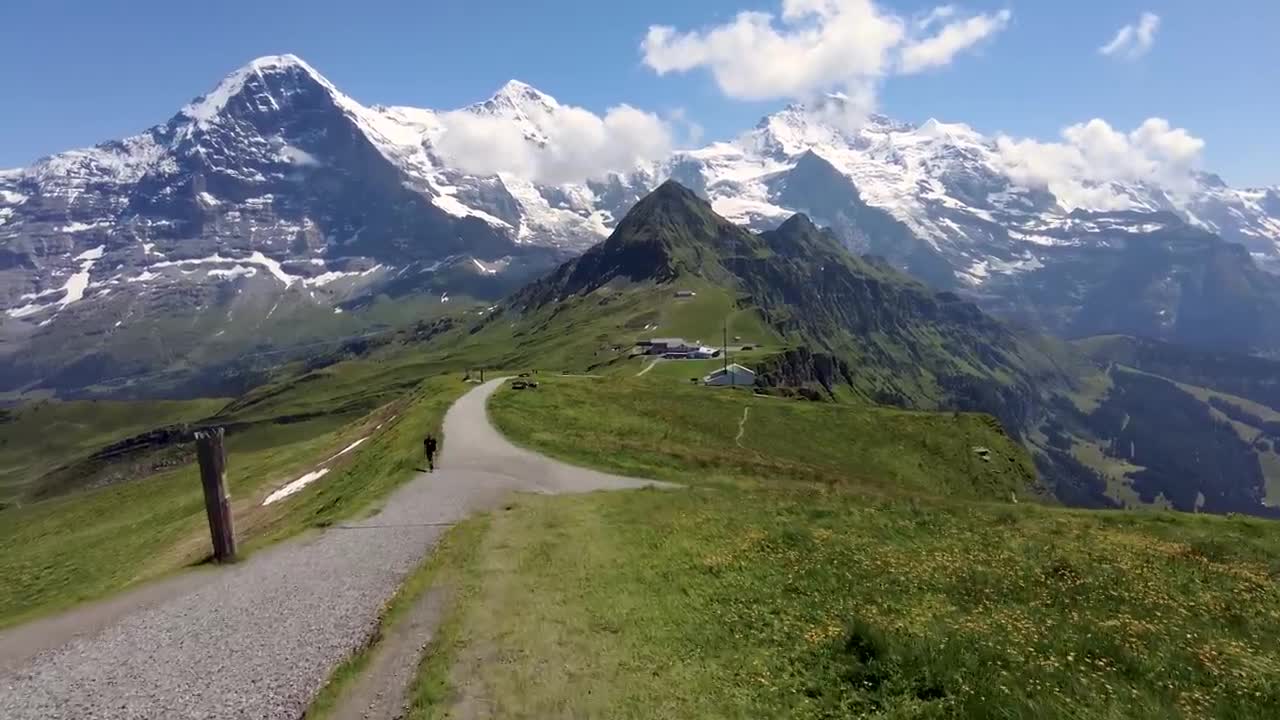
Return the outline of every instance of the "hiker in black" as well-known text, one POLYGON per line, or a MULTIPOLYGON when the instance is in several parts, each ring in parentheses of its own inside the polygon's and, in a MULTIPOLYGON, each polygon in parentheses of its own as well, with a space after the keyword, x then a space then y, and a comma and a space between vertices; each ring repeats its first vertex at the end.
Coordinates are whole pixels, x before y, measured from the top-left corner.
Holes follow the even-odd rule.
POLYGON ((428 465, 430 471, 434 471, 434 458, 437 448, 437 441, 433 435, 428 435, 424 440, 424 450, 428 465))

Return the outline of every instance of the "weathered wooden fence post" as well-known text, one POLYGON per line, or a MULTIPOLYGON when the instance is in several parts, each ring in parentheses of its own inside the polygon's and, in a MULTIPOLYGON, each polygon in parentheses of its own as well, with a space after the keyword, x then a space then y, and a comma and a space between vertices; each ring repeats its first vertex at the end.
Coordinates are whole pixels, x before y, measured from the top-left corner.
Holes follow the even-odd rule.
POLYGON ((225 476, 225 457, 223 445, 224 429, 219 427, 199 431, 195 433, 202 484, 212 541, 215 562, 229 562, 235 559, 236 549, 232 517, 225 476))

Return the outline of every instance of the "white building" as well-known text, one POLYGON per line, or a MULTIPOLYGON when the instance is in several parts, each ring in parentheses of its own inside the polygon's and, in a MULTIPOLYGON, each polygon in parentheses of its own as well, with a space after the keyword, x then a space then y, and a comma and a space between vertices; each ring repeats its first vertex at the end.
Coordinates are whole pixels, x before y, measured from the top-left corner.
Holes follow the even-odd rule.
POLYGON ((719 369, 706 376, 703 381, 706 386, 738 386, 749 387, 754 385, 755 379, 755 372, 737 363, 732 363, 726 368, 719 369))

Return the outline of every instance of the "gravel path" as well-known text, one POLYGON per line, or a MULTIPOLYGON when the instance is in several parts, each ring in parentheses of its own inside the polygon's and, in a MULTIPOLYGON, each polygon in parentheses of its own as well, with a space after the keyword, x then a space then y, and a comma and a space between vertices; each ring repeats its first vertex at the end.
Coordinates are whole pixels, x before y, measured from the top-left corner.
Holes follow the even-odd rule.
MULTIPOLYGON (((488 422, 485 404, 502 379, 478 387, 456 402, 446 415, 440 468, 435 474, 420 474, 389 497, 382 511, 375 516, 287 542, 251 556, 247 561, 218 571, 216 577, 187 592, 119 617, 105 627, 15 663, 3 661, 12 650, 0 639, 0 716, 3 720, 128 718, 176 720, 182 718, 254 719, 298 718, 337 664, 369 641, 377 624, 379 610, 452 522, 500 503, 512 491, 559 493, 660 485, 568 466, 509 444, 488 422)), ((75 610, 62 620, 75 625, 75 613, 93 613, 92 606, 75 610)))

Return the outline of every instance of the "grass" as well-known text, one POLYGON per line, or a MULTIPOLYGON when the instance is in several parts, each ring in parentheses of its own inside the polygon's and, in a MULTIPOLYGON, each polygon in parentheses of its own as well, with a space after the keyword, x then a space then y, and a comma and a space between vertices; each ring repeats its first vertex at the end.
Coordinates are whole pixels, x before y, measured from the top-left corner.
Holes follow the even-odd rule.
POLYGON ((1127 474, 1143 470, 1141 466, 1135 465, 1123 459, 1108 455, 1100 445, 1096 443, 1077 439, 1073 444, 1071 452, 1073 457, 1101 474, 1107 484, 1107 495, 1124 507, 1135 508, 1146 506, 1158 506, 1169 507, 1167 501, 1161 496, 1151 503, 1144 503, 1132 486, 1127 474))
MULTIPOLYGON (((725 288, 701 280, 689 279, 677 284, 680 289, 692 289, 698 294, 691 298, 670 298, 662 308, 661 318, 650 332, 653 337, 681 337, 690 341, 700 341, 704 344, 718 346, 721 342, 724 328, 727 322, 730 337, 741 337, 744 343, 757 343, 776 342, 778 335, 763 322, 758 312, 751 308, 740 309, 735 306, 734 298, 725 288)), ((660 290, 671 294, 671 287, 660 290)))
MULTIPOLYGON (((475 517, 462 523, 451 530, 429 563, 430 587, 446 586, 452 590, 453 603, 436 629, 430 648, 423 655, 413 686, 406 720, 432 720, 441 717, 439 711, 453 691, 453 665, 464 648, 464 612, 474 601, 481 588, 476 581, 478 563, 482 560, 481 546, 489 538, 494 514, 475 517)), ((505 513, 516 508, 512 504, 505 513)))
POLYGON ((433 361, 455 367, 536 367, 553 370, 608 372, 632 367, 625 362, 637 340, 655 337, 679 337, 719 345, 727 320, 731 336, 743 337, 742 343, 777 345, 780 337, 763 321, 757 308, 737 308, 731 292, 700 279, 691 278, 676 285, 609 286, 585 296, 571 296, 558 303, 524 314, 508 311, 493 314, 481 332, 456 333, 436 344, 441 350, 428 350, 433 361), (675 289, 693 289, 699 294, 692 298, 676 298, 675 289))
POLYGON ((188 401, 156 401, 134 402, 99 401, 41 401, 18 408, 8 413, 0 423, 0 502, 15 502, 43 476, 55 468, 84 458, 102 447, 159 426, 192 422, 213 414, 228 403, 222 399, 200 399, 188 401))
MULTIPOLYGON (((1207 404, 1213 399, 1219 399, 1235 405, 1267 422, 1280 421, 1280 413, 1270 407, 1239 396, 1184 383, 1176 383, 1179 388, 1207 404)), ((1265 482, 1265 503, 1274 506, 1280 505, 1280 455, 1274 448, 1269 451, 1256 450, 1265 482)), ((1230 424, 1243 441, 1252 444, 1257 440, 1266 436, 1256 427, 1229 418, 1220 410, 1210 405, 1210 411, 1218 420, 1230 424)))
MULTIPOLYGON (((317 379, 278 385, 217 417, 226 424, 253 423, 246 429, 227 436, 228 480, 242 554, 309 528, 326 525, 372 506, 411 474, 420 457, 422 436, 439 429, 445 410, 467 387, 454 376, 440 376, 424 381, 418 376, 410 393, 401 389, 410 371, 364 364, 331 369, 317 379), (276 504, 261 506, 266 494, 312 469, 359 438, 369 436, 368 442, 329 465, 331 472, 317 484, 276 504), (323 407, 327 402, 338 412, 283 424, 272 420, 311 407, 323 407)), ((209 553, 207 527, 197 467, 190 463, 148 477, 0 510, 0 627, 59 610, 204 561, 209 553)))
MULTIPOLYGON (((1280 530, 1268 521, 1149 512, 1086 512, 998 502, 1005 484, 964 477, 973 470, 937 464, 940 459, 959 460, 976 429, 966 416, 907 414, 894 418, 869 408, 836 408, 688 389, 688 393, 642 381, 553 380, 535 392, 498 394, 491 408, 500 426, 518 441, 578 463, 684 481, 688 489, 528 499, 494 517, 466 577, 474 592, 460 612, 446 672, 435 670, 434 712, 480 707, 496 717, 1097 718, 1271 718, 1280 703, 1280 530), (733 411, 751 402, 746 448, 725 447, 738 426, 733 411)), ((1015 473, 1025 460, 1009 457, 1002 472, 1015 473)))
POLYGON ((735 484, 747 480, 759 482, 813 482, 832 488, 852 485, 884 492, 911 492, 1007 501, 1012 493, 1020 493, 1034 476, 1028 456, 990 418, 981 415, 906 411, 865 405, 797 402, 754 396, 746 391, 677 384, 647 376, 629 379, 545 378, 540 389, 531 393, 501 392, 490 401, 494 422, 510 438, 575 462, 635 476, 686 482, 691 471, 698 474, 700 483, 735 484), (749 410, 739 446, 738 432, 743 413, 749 410), (983 461, 974 448, 988 448, 990 461, 983 461))

